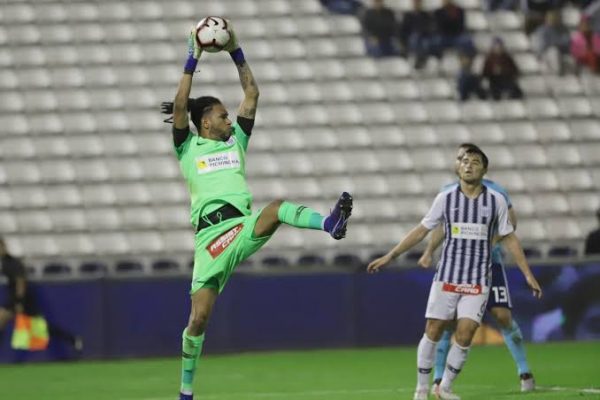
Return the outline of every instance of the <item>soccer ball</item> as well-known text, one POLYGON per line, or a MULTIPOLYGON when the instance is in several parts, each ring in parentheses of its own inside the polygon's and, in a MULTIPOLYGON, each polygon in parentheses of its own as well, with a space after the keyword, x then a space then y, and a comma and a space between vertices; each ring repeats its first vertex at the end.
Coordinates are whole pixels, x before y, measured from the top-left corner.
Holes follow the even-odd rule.
POLYGON ((212 53, 221 51, 231 38, 231 34, 229 30, 227 21, 223 18, 210 16, 203 19, 197 24, 196 31, 196 37, 199 45, 203 51, 212 52, 212 53))

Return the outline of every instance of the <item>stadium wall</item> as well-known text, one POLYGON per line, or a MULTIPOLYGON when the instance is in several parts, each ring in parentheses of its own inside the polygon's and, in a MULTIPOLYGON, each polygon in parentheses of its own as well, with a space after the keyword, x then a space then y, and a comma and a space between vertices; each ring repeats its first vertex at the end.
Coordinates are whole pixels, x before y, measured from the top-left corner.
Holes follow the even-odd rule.
MULTIPOLYGON (((415 345, 422 334, 425 307, 432 275, 430 271, 413 268, 387 271, 376 275, 358 274, 344 272, 260 274, 239 272, 232 279, 219 299, 207 332, 206 353, 217 353, 262 350, 399 345, 415 345)), ((189 308, 189 282, 186 276, 145 278, 105 278, 81 280, 59 280, 38 282, 32 285, 48 320, 65 330, 82 335, 85 341, 84 358, 107 358, 161 356, 176 356, 179 352, 181 332, 186 322, 189 308)), ((534 270, 545 290, 545 297, 540 301, 533 299, 517 268, 509 268, 507 272, 517 319, 527 340, 543 341, 561 339, 600 339, 600 263, 583 265, 535 266, 534 270)), ((9 335, 4 335, 0 348, 0 362, 41 361, 72 358, 73 354, 69 347, 57 341, 46 351, 38 353, 14 352, 9 347, 9 335)), ((4 288, 0 288, 0 298, 5 297, 4 288)))

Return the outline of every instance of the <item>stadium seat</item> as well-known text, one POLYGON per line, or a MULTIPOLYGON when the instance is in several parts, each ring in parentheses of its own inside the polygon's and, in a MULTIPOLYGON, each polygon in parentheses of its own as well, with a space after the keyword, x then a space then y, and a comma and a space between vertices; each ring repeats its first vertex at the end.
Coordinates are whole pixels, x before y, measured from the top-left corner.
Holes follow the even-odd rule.
POLYGON ((113 230, 117 228, 122 225, 121 219, 119 214, 117 210, 113 208, 101 208, 97 208, 89 209, 85 210, 86 215, 86 219, 89 225, 91 230, 95 231, 100 230, 113 230))
MULTIPOLYGON (((515 195, 510 191, 510 195, 512 203, 518 213, 518 216, 529 217, 533 217, 536 211, 536 208, 533 199, 528 195, 519 194, 515 195)), ((499 181, 503 183, 508 181, 499 181)), ((518 225, 520 226, 520 222, 518 225)))
POLYGON ((115 263, 115 272, 118 274, 140 274, 144 272, 144 266, 141 261, 137 260, 120 260, 115 263))
POLYGON ((116 198, 114 190, 112 186, 105 184, 85 184, 81 187, 82 203, 87 206, 96 205, 112 205, 116 203, 116 198))
POLYGON ((573 257, 577 255, 577 250, 574 248, 567 246, 554 246, 549 249, 548 254, 549 257, 573 257))
POLYGON ((11 206, 18 209, 29 208, 42 208, 47 206, 47 202, 44 189, 37 185, 35 186, 17 186, 9 189, 10 195, 10 200, 6 199, 4 201, 7 206, 11 206))
POLYGON ((335 255, 332 261, 332 265, 335 267, 356 271, 365 267, 365 265, 363 261, 358 255, 350 253, 340 253, 335 255))
POLYGON ((80 233, 68 234, 64 234, 56 235, 54 239, 57 245, 61 249, 61 253, 63 257, 68 253, 74 257, 87 257, 98 254, 89 235, 80 233))
POLYGON ((545 150, 542 146, 535 144, 526 144, 513 147, 511 151, 517 164, 524 167, 542 167, 548 165, 548 158, 546 154, 545 150))
POLYGON ((492 108, 488 103, 478 102, 465 102, 460 105, 461 111, 462 119, 467 122, 476 121, 484 121, 492 119, 494 114, 492 108))
POLYGON ((582 162, 581 156, 578 149, 576 145, 568 144, 554 144, 546 147, 546 151, 548 158, 548 164, 556 166, 579 166, 582 162))
POLYGON ((48 216, 51 222, 54 231, 60 232, 61 231, 81 231, 86 229, 87 225, 87 221, 86 216, 83 210, 70 208, 71 209, 54 209, 48 211, 48 216))
POLYGON ((93 159, 87 160, 83 159, 75 161, 73 167, 75 171, 75 176, 78 181, 82 183, 97 182, 102 182, 108 180, 110 176, 109 170, 105 162, 99 159, 93 159))
POLYGON ((562 97, 559 101, 559 106, 561 114, 566 118, 571 117, 586 117, 591 116, 593 112, 592 106, 587 98, 580 97, 566 98, 562 97))
POLYGON ((0 142, 0 153, 3 159, 25 159, 34 157, 35 151, 34 143, 31 138, 25 137, 9 137, 3 138, 0 142))
POLYGON ((194 232, 192 228, 188 228, 184 230, 179 229, 177 230, 172 230, 162 233, 162 241, 165 248, 173 252, 177 252, 178 254, 182 254, 182 252, 186 252, 193 253, 194 247, 194 232))
POLYGON ((538 133, 535 127, 532 123, 528 122, 508 122, 501 125, 501 126, 508 143, 514 144, 518 143, 537 142, 538 140, 538 133))
POLYGON ((285 256, 279 255, 270 255, 263 258, 262 257, 261 264, 264 266, 268 268, 281 268, 288 267, 290 266, 290 262, 285 256))
POLYGON ((526 107, 530 118, 534 119, 538 119, 555 118, 559 116, 559 109, 556 103, 553 99, 547 98, 540 98, 538 99, 530 99, 526 100, 526 107))
POLYGON ((546 170, 527 170, 522 172, 525 181, 527 185, 529 190, 553 191, 557 190, 558 186, 558 182, 556 176, 552 171, 546 170))
POLYGON ((319 182, 321 189, 322 196, 329 198, 337 198, 344 191, 352 193, 356 192, 355 184, 352 178, 348 176, 328 176, 320 179, 319 182))
POLYGON ((164 245, 161 234, 155 231, 143 231, 139 232, 131 232, 127 234, 127 238, 130 250, 133 254, 140 254, 161 253, 164 249, 164 245))
POLYGON ((36 155, 40 158, 65 158, 70 155, 70 151, 66 139, 63 137, 40 137, 34 141, 33 146, 35 150, 36 155))
POLYGON ((384 196, 388 195, 390 191, 389 189, 387 180, 381 176, 374 176, 356 176, 352 178, 353 182, 354 190, 353 195, 361 197, 374 196, 384 196))
MULTIPOLYGON (((6 233, 13 233, 17 231, 18 227, 14 212, 0 211, 0 226, 2 226, 2 231, 6 233)), ((1 205, 0 203, 0 208, 2 208, 1 205)))
POLYGON ((87 261, 89 262, 84 262, 79 266, 79 270, 80 274, 85 275, 104 275, 108 273, 108 266, 104 263, 100 261, 87 261))
POLYGON ((571 132, 574 138, 581 141, 584 140, 600 140, 600 122, 590 119, 576 119, 569 122, 571 132))
POLYGON ((423 184, 420 178, 415 174, 406 173, 401 175, 395 175, 388 177, 388 185, 392 194, 395 195, 418 194, 423 193, 423 184))
POLYGON ((504 100, 506 101, 496 102, 491 104, 493 114, 495 118, 502 121, 507 120, 517 120, 524 119, 527 114, 523 102, 519 100, 504 100))
POLYGON ((65 263, 56 262, 44 265, 42 272, 45 277, 63 277, 72 273, 72 267, 65 263))
POLYGON ((551 241, 558 242, 565 240, 572 240, 577 239, 582 237, 582 233, 579 226, 575 220, 571 218, 560 217, 556 218, 548 219, 544 221, 548 237, 551 241))
POLYGON ((123 205, 137 205, 148 204, 151 200, 150 195, 148 189, 144 184, 132 182, 130 183, 114 184, 113 187, 116 199, 118 204, 123 205))
POLYGON ((40 172, 41 178, 43 182, 48 184, 61 183, 70 183, 74 181, 76 176, 74 169, 71 162, 63 160, 58 160, 56 161, 45 161, 38 164, 40 168, 40 172))
POLYGON ((159 273, 178 272, 180 269, 180 265, 176 260, 170 259, 160 259, 152 261, 151 268, 154 273, 159 273))
POLYGON ((302 254, 298 259, 295 264, 301 267, 307 268, 320 267, 324 266, 326 264, 326 260, 323 256, 316 254, 302 254))
MULTIPOLYGON (((269 193, 269 199, 281 198, 284 197, 292 199, 314 198, 319 197, 322 193, 319 185, 317 181, 313 176, 309 178, 304 178, 286 179, 284 183, 278 181, 274 184, 278 185, 278 188, 272 192, 273 196, 269 193), (281 194, 278 196, 275 194, 281 194)), ((250 183, 254 193, 262 193, 260 187, 254 183, 250 183)), ((268 188, 273 182, 266 181, 261 184, 268 188)))
POLYGON ((600 207, 600 197, 596 193, 588 192, 572 192, 567 195, 570 208, 572 212, 576 215, 583 215, 587 214, 591 215, 597 211, 600 207))

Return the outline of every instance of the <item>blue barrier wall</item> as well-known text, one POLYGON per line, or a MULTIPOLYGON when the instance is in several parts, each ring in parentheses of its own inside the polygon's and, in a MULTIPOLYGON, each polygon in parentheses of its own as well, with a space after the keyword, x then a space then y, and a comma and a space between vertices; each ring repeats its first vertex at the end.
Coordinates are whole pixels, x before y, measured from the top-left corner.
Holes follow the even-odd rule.
MULTIPOLYGON (((417 269, 385 271, 376 275, 336 272, 285 274, 278 275, 236 274, 218 300, 208 328, 205 353, 213 353, 252 350, 393 345, 415 345, 423 332, 425 307, 433 272, 417 269)), ((84 358, 100 358, 154 356, 176 356, 179 352, 181 332, 186 323, 189 310, 189 279, 182 277, 153 277, 147 278, 100 279, 40 282, 32 284, 44 313, 49 321, 65 330, 82 335, 85 343, 84 358)), ((598 285, 593 291, 594 279, 600 278, 600 265, 577 267, 570 266, 534 268, 547 293, 542 301, 533 299, 519 271, 513 267, 507 270, 515 308, 514 313, 528 339, 544 340, 568 338, 600 338, 600 303, 598 285), (576 309, 581 299, 570 300, 570 289, 582 284, 590 286, 584 309, 576 322, 564 313, 565 303, 571 301, 576 309), (574 326, 565 330, 565 319, 574 326)), ((37 353, 14 352, 9 347, 9 335, 5 334, 0 346, 0 361, 6 362, 47 360, 73 357, 72 348, 54 339, 48 351, 37 353)), ((0 298, 4 298, 4 288, 0 288, 0 298)))

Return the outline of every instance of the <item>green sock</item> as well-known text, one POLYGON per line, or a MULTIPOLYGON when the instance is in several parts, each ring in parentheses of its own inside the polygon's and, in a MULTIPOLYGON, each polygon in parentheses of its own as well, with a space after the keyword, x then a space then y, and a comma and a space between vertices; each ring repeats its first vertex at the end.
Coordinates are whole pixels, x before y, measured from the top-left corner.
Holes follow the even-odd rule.
POLYGON ((310 208, 300 205, 298 205, 285 201, 280 206, 278 213, 278 217, 281 222, 295 227, 319 230, 323 230, 323 222, 325 217, 310 208))
POLYGON ((193 381, 197 362, 201 353, 204 339, 204 334, 197 336, 191 336, 187 335, 187 328, 183 331, 182 338, 182 367, 181 388, 181 392, 185 394, 192 394, 193 390, 193 381))

